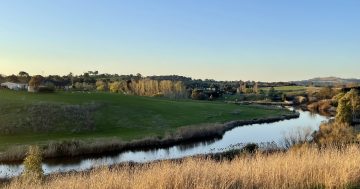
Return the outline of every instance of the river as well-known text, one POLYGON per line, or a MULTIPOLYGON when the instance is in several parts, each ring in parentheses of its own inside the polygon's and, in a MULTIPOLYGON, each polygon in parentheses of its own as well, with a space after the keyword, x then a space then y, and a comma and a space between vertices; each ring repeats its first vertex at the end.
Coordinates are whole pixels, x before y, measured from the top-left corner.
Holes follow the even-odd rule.
MULTIPOLYGON (((247 143, 276 143, 281 145, 285 136, 305 129, 313 131, 317 130, 323 121, 327 121, 329 117, 306 111, 297 110, 300 114, 299 118, 263 124, 254 124, 238 127, 226 132, 222 138, 214 140, 174 146, 169 148, 156 149, 144 151, 128 151, 113 155, 94 157, 86 157, 45 161, 42 166, 45 174, 57 172, 79 171, 88 169, 96 166, 107 165, 111 165, 119 163, 132 161, 135 162, 147 162, 156 160, 180 158, 200 154, 220 152, 231 148, 235 148, 247 143)), ((19 164, 0 164, 0 178, 7 178, 20 175, 23 170, 23 165, 19 164)))

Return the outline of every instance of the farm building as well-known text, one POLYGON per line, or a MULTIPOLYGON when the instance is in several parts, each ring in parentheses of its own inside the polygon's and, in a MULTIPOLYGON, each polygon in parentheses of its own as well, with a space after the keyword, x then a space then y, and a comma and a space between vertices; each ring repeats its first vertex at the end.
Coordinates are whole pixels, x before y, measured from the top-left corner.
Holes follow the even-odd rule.
POLYGON ((13 90, 26 90, 28 86, 28 84, 15 83, 9 82, 4 82, 6 83, 1 83, 1 87, 3 87, 13 90))

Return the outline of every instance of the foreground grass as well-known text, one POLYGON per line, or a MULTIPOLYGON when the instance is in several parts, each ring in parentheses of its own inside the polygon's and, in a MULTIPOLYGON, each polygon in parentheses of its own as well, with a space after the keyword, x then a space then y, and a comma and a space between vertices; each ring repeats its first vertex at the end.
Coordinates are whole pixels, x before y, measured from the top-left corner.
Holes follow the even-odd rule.
POLYGON ((184 100, 171 100, 155 98, 134 96, 126 96, 118 94, 103 93, 59 92, 52 94, 35 94, 24 92, 17 92, 6 90, 0 90, 0 151, 15 145, 48 143, 48 141, 55 141, 72 139, 91 140, 96 139, 115 138, 127 141, 131 140, 157 136, 163 136, 167 133, 176 131, 178 128, 190 125, 194 127, 208 123, 222 123, 233 120, 248 120, 256 118, 261 118, 272 117, 284 114, 285 110, 273 109, 268 109, 251 106, 243 106, 215 102, 211 102, 184 100))
POLYGON ((212 188, 216 189, 227 188, 341 188, 357 188, 360 184, 360 147, 354 145, 346 147, 341 150, 337 148, 329 148, 321 150, 311 147, 305 147, 287 152, 275 153, 269 155, 263 154, 247 155, 243 155, 231 161, 215 161, 208 159, 190 158, 181 162, 167 161, 143 165, 125 166, 110 169, 105 167, 88 172, 78 173, 71 173, 63 175, 55 175, 51 176, 41 183, 33 184, 24 183, 19 180, 14 180, 4 188, 49 188, 53 189, 60 188, 130 188, 138 189, 155 188, 212 188))

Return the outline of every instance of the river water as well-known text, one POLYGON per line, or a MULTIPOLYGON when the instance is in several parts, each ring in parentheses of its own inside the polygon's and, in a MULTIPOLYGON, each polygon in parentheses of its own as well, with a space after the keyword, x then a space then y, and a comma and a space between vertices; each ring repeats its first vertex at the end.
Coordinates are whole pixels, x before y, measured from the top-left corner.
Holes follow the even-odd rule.
MULTIPOLYGON (((259 124, 254 124, 238 127, 226 132, 221 139, 206 141, 183 145, 179 145, 168 148, 155 149, 144 151, 128 151, 113 155, 94 157, 87 157, 56 160, 48 161, 44 162, 42 166, 45 173, 46 174, 57 172, 79 171, 102 165, 111 165, 119 163, 132 161, 135 162, 146 162, 155 160, 179 158, 193 155, 220 152, 225 150, 242 146, 242 144, 251 143, 276 143, 281 145, 285 136, 292 135, 302 130, 313 131, 317 130, 322 122, 326 121, 330 118, 328 117, 306 111, 297 110, 300 114, 299 118, 271 123, 259 124)), ((20 175, 23 170, 23 166, 20 164, 0 164, 0 178, 7 178, 20 175)))

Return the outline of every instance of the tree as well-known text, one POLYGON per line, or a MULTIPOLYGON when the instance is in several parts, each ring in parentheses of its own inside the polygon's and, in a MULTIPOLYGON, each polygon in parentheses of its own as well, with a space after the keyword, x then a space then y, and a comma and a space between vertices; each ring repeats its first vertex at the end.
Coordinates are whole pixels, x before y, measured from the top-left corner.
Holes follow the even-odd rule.
POLYGON ((349 91, 349 97, 352 110, 352 121, 354 122, 357 117, 359 116, 360 112, 360 100, 359 91, 355 89, 351 89, 353 90, 349 91))
POLYGON ((24 71, 20 71, 18 75, 18 80, 22 83, 28 83, 30 79, 30 75, 26 72, 24 71))
POLYGON ((137 73, 136 76, 137 80, 138 80, 142 79, 142 75, 139 73, 137 73))
POLYGON ((277 96, 277 92, 275 91, 274 87, 271 87, 268 92, 268 96, 271 100, 275 100, 276 96, 277 96))
POLYGON ((15 83, 19 82, 19 80, 17 76, 15 75, 11 75, 6 77, 6 81, 10 82, 14 82, 15 83))
POLYGON ((21 77, 29 77, 29 74, 28 73, 24 71, 20 71, 18 75, 21 77))
POLYGON ((258 93, 259 91, 258 82, 255 82, 253 89, 254 94, 255 93, 258 93))
POLYGON ((360 91, 353 89, 352 90, 345 94, 338 102, 337 113, 336 117, 336 121, 342 123, 347 123, 351 124, 358 115, 360 111, 360 101, 359 92, 360 91))
POLYGON ((5 80, 4 76, 0 74, 0 83, 1 83, 5 80))
POLYGON ((99 91, 107 91, 108 89, 107 83, 105 81, 99 80, 96 82, 96 89, 99 91))
POLYGON ((44 79, 45 78, 40 75, 36 75, 32 77, 29 82, 29 86, 35 89, 36 91, 42 83, 44 79))
POLYGON ((86 71, 83 75, 84 79, 85 78, 91 77, 90 76, 92 72, 90 73, 86 73, 86 71))
POLYGON ((110 92, 117 93, 121 91, 121 83, 117 81, 109 84, 109 88, 110 92))
POLYGON ((264 90, 260 89, 259 92, 260 95, 265 95, 265 94, 264 90))
POLYGON ((240 92, 242 93, 246 93, 247 91, 247 86, 246 82, 240 82, 240 92))
POLYGON ((74 79, 73 74, 71 71, 68 75, 68 79, 69 77, 71 81, 71 85, 74 86, 74 79))

